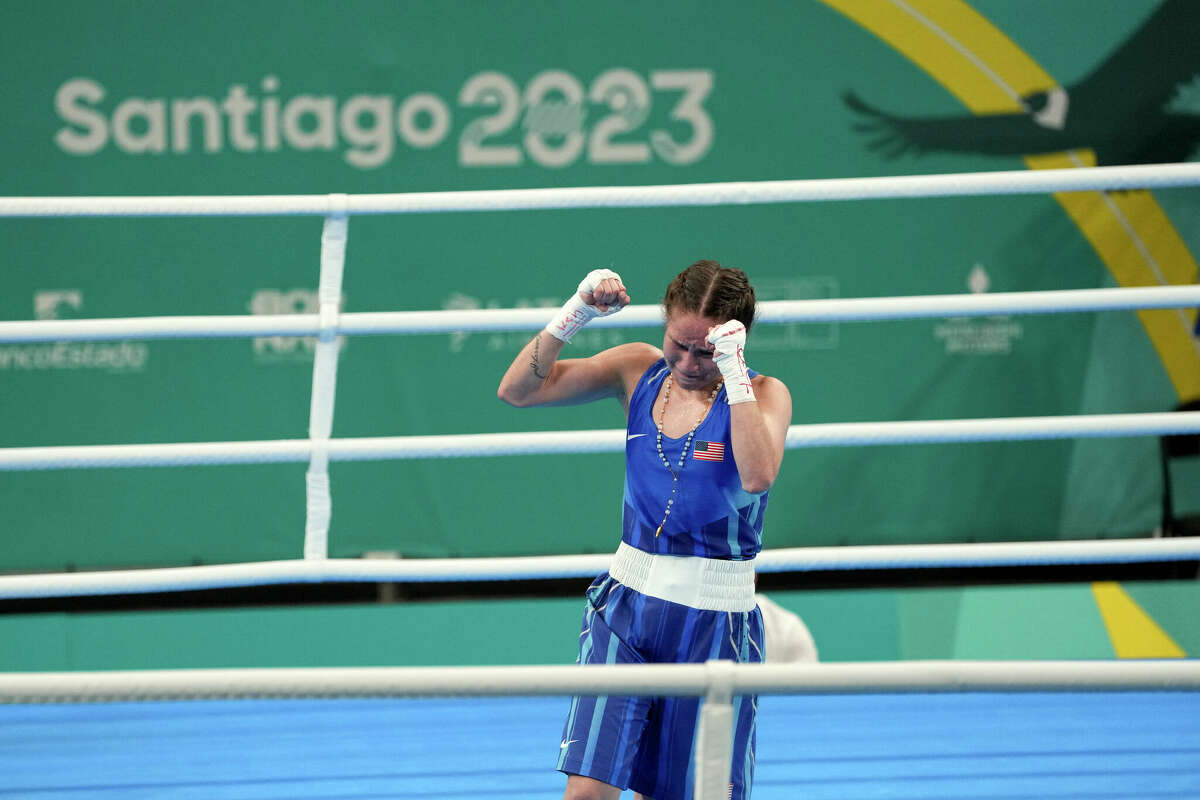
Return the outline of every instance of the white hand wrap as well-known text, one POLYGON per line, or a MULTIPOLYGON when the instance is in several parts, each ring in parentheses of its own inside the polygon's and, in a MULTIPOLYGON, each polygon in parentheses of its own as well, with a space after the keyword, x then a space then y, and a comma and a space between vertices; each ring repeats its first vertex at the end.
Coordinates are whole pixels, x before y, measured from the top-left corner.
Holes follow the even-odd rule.
POLYGON ((714 348, 713 359, 724 379, 727 401, 730 405, 756 401, 750 378, 744 357, 744 346, 746 338, 745 326, 737 320, 731 320, 712 331, 707 338, 714 348))
POLYGON ((569 342, 572 336, 591 320, 597 317, 610 315, 619 311, 620 307, 611 308, 607 311, 600 311, 596 306, 585 303, 580 296, 581 293, 593 293, 601 281, 610 278, 620 279, 619 274, 607 269, 597 269, 590 272, 579 285, 577 291, 573 293, 546 328, 547 332, 564 342, 569 342))

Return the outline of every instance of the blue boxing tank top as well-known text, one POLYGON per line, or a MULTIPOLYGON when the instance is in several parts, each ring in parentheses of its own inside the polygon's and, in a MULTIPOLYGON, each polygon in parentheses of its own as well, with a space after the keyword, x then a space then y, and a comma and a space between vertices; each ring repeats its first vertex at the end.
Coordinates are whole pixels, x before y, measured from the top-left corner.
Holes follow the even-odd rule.
POLYGON ((676 439, 662 435, 663 453, 680 478, 673 506, 660 536, 655 536, 671 495, 673 478, 657 453, 657 425, 653 417, 653 405, 669 371, 664 358, 660 359, 641 376, 630 399, 628 414, 622 540, 631 546, 649 553, 741 560, 754 558, 761 548, 763 520, 769 492, 754 494, 744 491, 733 455, 729 407, 723 386, 696 432, 681 470, 677 466, 687 435, 676 439))

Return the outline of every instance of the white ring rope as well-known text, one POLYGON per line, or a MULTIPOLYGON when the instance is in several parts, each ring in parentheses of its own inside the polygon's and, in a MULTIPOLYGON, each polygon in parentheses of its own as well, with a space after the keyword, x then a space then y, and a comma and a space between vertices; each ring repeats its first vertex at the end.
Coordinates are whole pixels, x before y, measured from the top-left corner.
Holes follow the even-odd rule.
MULTIPOLYGON (((202 316, 66 320, 0 321, 0 342, 33 342, 199 338, 389 334, 415 334, 539 330, 547 324, 556 309, 534 308, 387 312, 353 312, 341 314, 336 324, 321 325, 318 315, 202 316)), ((1002 315, 1019 315, 1149 309, 1193 308, 1200 305, 1200 285, 1110 288, 952 295, 768 301, 758 303, 757 323, 818 323, 1002 315)), ((656 305, 637 305, 624 308, 620 314, 593 320, 592 326, 614 328, 654 327, 663 324, 663 309, 656 305)))
POLYGON ((19 703, 272 698, 628 695, 712 696, 716 694, 811 694, 834 693, 967 692, 1197 691, 1200 687, 1200 662, 1184 659, 1153 661, 917 661, 808 664, 736 664, 724 661, 695 664, 368 668, 293 668, 33 673, 0 673, 0 703, 19 703))
MULTIPOLYGON (((311 559, 144 569, 0 576, 0 600, 208 590, 248 586, 319 583, 418 583, 579 578, 589 580, 609 569, 610 554, 521 557, 415 559, 311 559)), ((848 570, 1076 565, 1102 563, 1139 563, 1200 560, 1200 538, 1173 538, 1032 542, 974 543, 781 548, 765 550, 756 558, 756 571, 764 573, 848 570)))
MULTIPOLYGON (((785 448, 864 446, 1146 436, 1200 433, 1200 411, 984 419, 806 424, 789 426, 785 448)), ((308 462, 313 446, 309 439, 230 442, 24 447, 0 448, 0 471, 127 467, 281 463, 308 462)), ((624 429, 348 438, 322 441, 330 461, 359 461, 434 458, 622 452, 626 442, 624 429)))
MULTIPOLYGON (((735 205, 873 199, 899 199, 1182 187, 1200 184, 1200 163, 1167 164, 965 173, 911 176, 736 182, 678 185, 595 187, 346 195, 345 212, 351 215, 370 214, 735 205)), ((127 216, 183 216, 328 215, 331 205, 329 195, 293 195, 285 196, 105 197, 0 197, 0 217, 127 216)))

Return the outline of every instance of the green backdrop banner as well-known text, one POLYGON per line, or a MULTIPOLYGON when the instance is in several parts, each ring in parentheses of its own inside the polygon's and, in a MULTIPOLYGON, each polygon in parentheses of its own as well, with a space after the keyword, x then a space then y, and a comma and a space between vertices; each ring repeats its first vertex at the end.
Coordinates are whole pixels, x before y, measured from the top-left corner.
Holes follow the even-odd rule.
MULTIPOLYGON (((0 641, 23 643, 21 647, 0 648, 0 669, 7 672, 154 669, 571 664, 582 603, 575 597, 424 602, 90 613, 49 613, 0 616, 0 641), (513 618, 538 620, 536 625, 511 626, 513 618)), ((1149 654, 1123 655, 1096 602, 1093 585, 1061 585, 783 591, 768 594, 777 604, 800 615, 813 635, 821 661, 1084 659, 1143 658, 1149 654)), ((1193 581, 1157 581, 1120 585, 1156 631, 1179 651, 1174 657, 1194 657, 1200 649, 1200 622, 1193 610, 1200 599, 1200 585, 1193 581)))
MULTIPOLYGON (((1026 169, 1025 156, 1071 150, 1105 164, 1193 158, 1200 98, 1193 37, 1200 9, 1173 2, 1059 3, 1018 10, 1003 0, 910 4, 914 27, 872 28, 889 4, 560 2, 133 3, 49 1, 11 6, 0 34, 5 124, 0 127, 0 194, 12 196, 361 193, 839 177, 1026 169), (1058 84, 1033 94, 1012 83, 1020 123, 978 109, 933 65, 910 57, 908 31, 941 31, 986 76, 1035 63, 1058 84), (1143 75, 1145 92, 1122 89, 1143 75)), ((766 300, 1080 288, 1128 283, 1128 265, 1152 253, 1161 282, 1195 282, 1200 192, 1121 193, 1112 203, 1152 203, 1156 221, 1085 218, 1051 196, 879 201, 716 208, 502 212, 352 218, 343 298, 345 311, 557 306, 591 267, 619 270, 637 303, 655 303, 671 277, 699 257, 745 268, 766 300), (1132 236, 1118 258, 1103 243, 1132 236)), ((789 383, 798 423, 1170 410, 1199 376, 1194 310, 1172 313, 1164 339, 1151 324, 1125 313, 757 327, 746 350, 752 367, 789 383)), ((766 546, 1137 536, 1158 523, 1157 442, 1147 439, 791 450, 772 494, 766 546)), ((0 344, 0 446, 301 439, 307 432, 313 342, 275 337, 245 340, 0 344)), ((5 266, 0 319, 314 312, 321 220, 269 218, 0 220, 5 266)), ((223 562, 300 556, 304 523, 303 465, 4 473, 1 570, 26 570, 223 562)), ((387 550, 415 556, 607 552, 619 534, 621 458, 603 455, 334 464, 332 556, 387 550)), ((340 352, 335 437, 621 427, 618 404, 517 411, 495 400, 498 378, 527 337, 524 332, 351 338, 340 352)), ((569 350, 577 356, 661 331, 584 331, 569 350)))

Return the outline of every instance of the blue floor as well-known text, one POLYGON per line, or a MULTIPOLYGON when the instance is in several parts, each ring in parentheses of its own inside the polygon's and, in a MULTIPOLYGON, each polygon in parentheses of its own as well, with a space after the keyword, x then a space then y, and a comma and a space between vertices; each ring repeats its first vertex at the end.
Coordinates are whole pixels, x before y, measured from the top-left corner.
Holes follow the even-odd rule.
MULTIPOLYGON (((79 798, 246 800, 397 798, 560 798, 565 778, 552 770, 568 700, 561 698, 487 700, 336 700, 234 701, 0 706, 0 797, 75 800, 79 798)), ((915 798, 1200 798, 1200 693, 1072 694, 948 694, 760 697, 758 768, 754 800, 915 798)))

